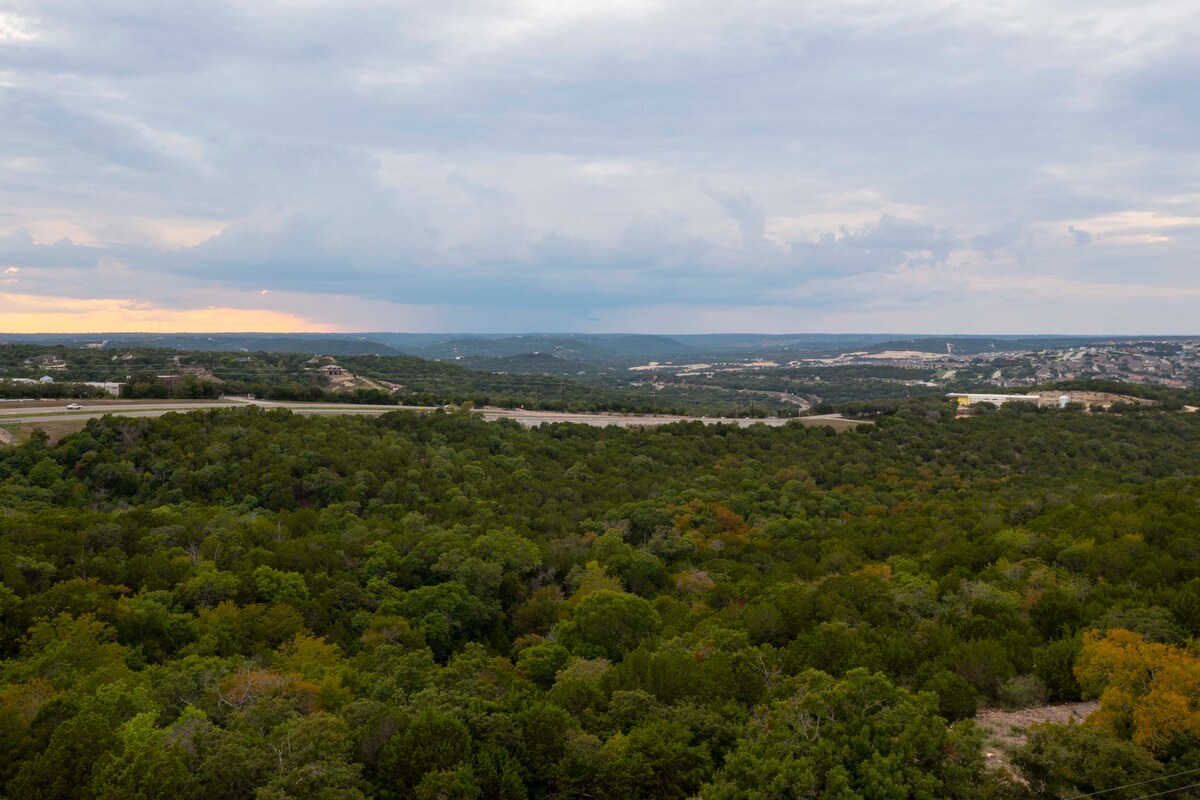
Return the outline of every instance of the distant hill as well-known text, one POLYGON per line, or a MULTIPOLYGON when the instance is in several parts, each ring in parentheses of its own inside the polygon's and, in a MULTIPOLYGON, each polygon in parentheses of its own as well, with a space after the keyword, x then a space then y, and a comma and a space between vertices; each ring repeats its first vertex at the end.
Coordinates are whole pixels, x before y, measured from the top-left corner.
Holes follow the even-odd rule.
POLYGON ((480 356, 470 356, 457 358, 454 363, 465 368, 498 373, 575 377, 581 373, 590 374, 606 369, 593 363, 561 357, 550 353, 537 352, 498 357, 480 356))
POLYGON ((648 360, 669 360, 691 356, 695 349, 674 337, 645 334, 541 334, 503 335, 481 334, 449 334, 438 337, 422 334, 370 333, 363 336, 388 344, 405 353, 436 359, 501 358, 525 355, 548 354, 568 361, 591 365, 612 364, 630 365, 648 360))
POLYGON ((204 352, 254 352, 299 353, 330 355, 395 355, 401 352, 384 343, 360 336, 313 334, 152 334, 113 334, 99 333, 90 335, 72 334, 0 334, 0 341, 27 344, 41 344, 77 347, 105 343, 105 348, 152 348, 204 352))

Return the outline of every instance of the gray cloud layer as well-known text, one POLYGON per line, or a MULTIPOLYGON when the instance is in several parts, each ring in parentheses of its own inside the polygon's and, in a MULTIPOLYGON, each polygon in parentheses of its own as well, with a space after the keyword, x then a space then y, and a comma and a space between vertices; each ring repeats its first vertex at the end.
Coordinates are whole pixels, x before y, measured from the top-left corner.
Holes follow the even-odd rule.
POLYGON ((1170 300, 1200 289, 1194 266, 1200 253, 1200 69, 1186 34, 1200 24, 1196 3, 1007 2, 1002 4, 786 2, 604 0, 405 4, 253 1, 172 3, 0 0, 0 271, 10 269, 0 291, 80 297, 125 296, 179 306, 256 293, 336 294, 349 310, 319 320, 351 327, 407 327, 384 306, 445 308, 428 323, 450 328, 619 326, 658 319, 658 330, 695 329, 697 313, 728 329, 791 325, 788 309, 804 312, 802 327, 1033 329, 1105 328, 1182 331, 1194 325, 1188 304, 1170 300), (949 304, 990 310, 982 315, 946 314, 949 304), (114 262, 128 279, 113 286, 114 262))

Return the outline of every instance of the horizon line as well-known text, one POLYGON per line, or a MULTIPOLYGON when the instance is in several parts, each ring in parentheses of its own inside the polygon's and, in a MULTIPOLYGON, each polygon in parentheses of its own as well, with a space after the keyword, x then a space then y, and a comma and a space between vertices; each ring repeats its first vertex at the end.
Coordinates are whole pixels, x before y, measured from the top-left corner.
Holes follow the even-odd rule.
POLYGON ((1014 333, 892 332, 852 331, 841 332, 819 331, 793 331, 782 333, 772 333, 757 331, 710 331, 699 333, 676 333, 630 330, 596 331, 543 331, 533 330, 511 331, 494 330, 456 331, 452 330, 422 331, 382 330, 330 332, 295 331, 281 332, 243 330, 204 331, 102 331, 74 331, 0 332, 0 337, 72 336, 81 337, 120 336, 247 336, 282 337, 334 338, 390 335, 431 336, 447 335, 458 336, 656 336, 660 337, 735 336, 785 337, 792 336, 874 336, 920 338, 1096 338, 1146 339, 1151 338, 1200 338, 1200 333, 1068 333, 1028 332, 1014 333))

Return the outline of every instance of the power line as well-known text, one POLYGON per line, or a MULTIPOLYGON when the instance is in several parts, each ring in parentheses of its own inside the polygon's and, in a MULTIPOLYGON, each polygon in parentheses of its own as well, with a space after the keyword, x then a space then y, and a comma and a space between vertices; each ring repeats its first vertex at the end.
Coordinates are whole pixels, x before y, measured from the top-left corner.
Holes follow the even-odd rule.
POLYGON ((1190 784, 1190 785, 1167 790, 1160 792, 1135 798, 1135 800, 1149 800, 1149 798, 1154 798, 1193 788, 1200 787, 1200 782, 1190 784))
MULTIPOLYGON (((1089 793, 1076 795, 1068 798, 1064 798, 1064 800, 1081 800, 1085 798, 1096 796, 1123 789, 1141 786, 1199 772, 1200 768, 1196 768, 1165 776, 1134 783, 1121 785, 1089 793)), ((1178 789, 1168 790, 1171 792, 1193 787, 1200 786, 1200 784, 1192 784, 1191 786, 1181 787, 1178 789)), ((1146 797, 1154 797, 1159 795, 1147 795, 1146 797)), ((1143 798, 1138 798, 1138 800, 1143 800, 1143 798)))

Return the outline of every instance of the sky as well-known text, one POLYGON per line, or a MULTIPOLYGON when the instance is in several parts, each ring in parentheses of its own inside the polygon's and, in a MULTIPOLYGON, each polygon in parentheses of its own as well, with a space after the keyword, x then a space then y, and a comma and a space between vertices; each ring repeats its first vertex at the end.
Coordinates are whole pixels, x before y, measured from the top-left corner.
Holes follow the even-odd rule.
POLYGON ((1110 2, 1103 0, 589 0, 324 2, 320 0, 0 0, 0 331, 536 331, 1198 334, 1200 328, 1200 4, 1193 0, 1110 2))

